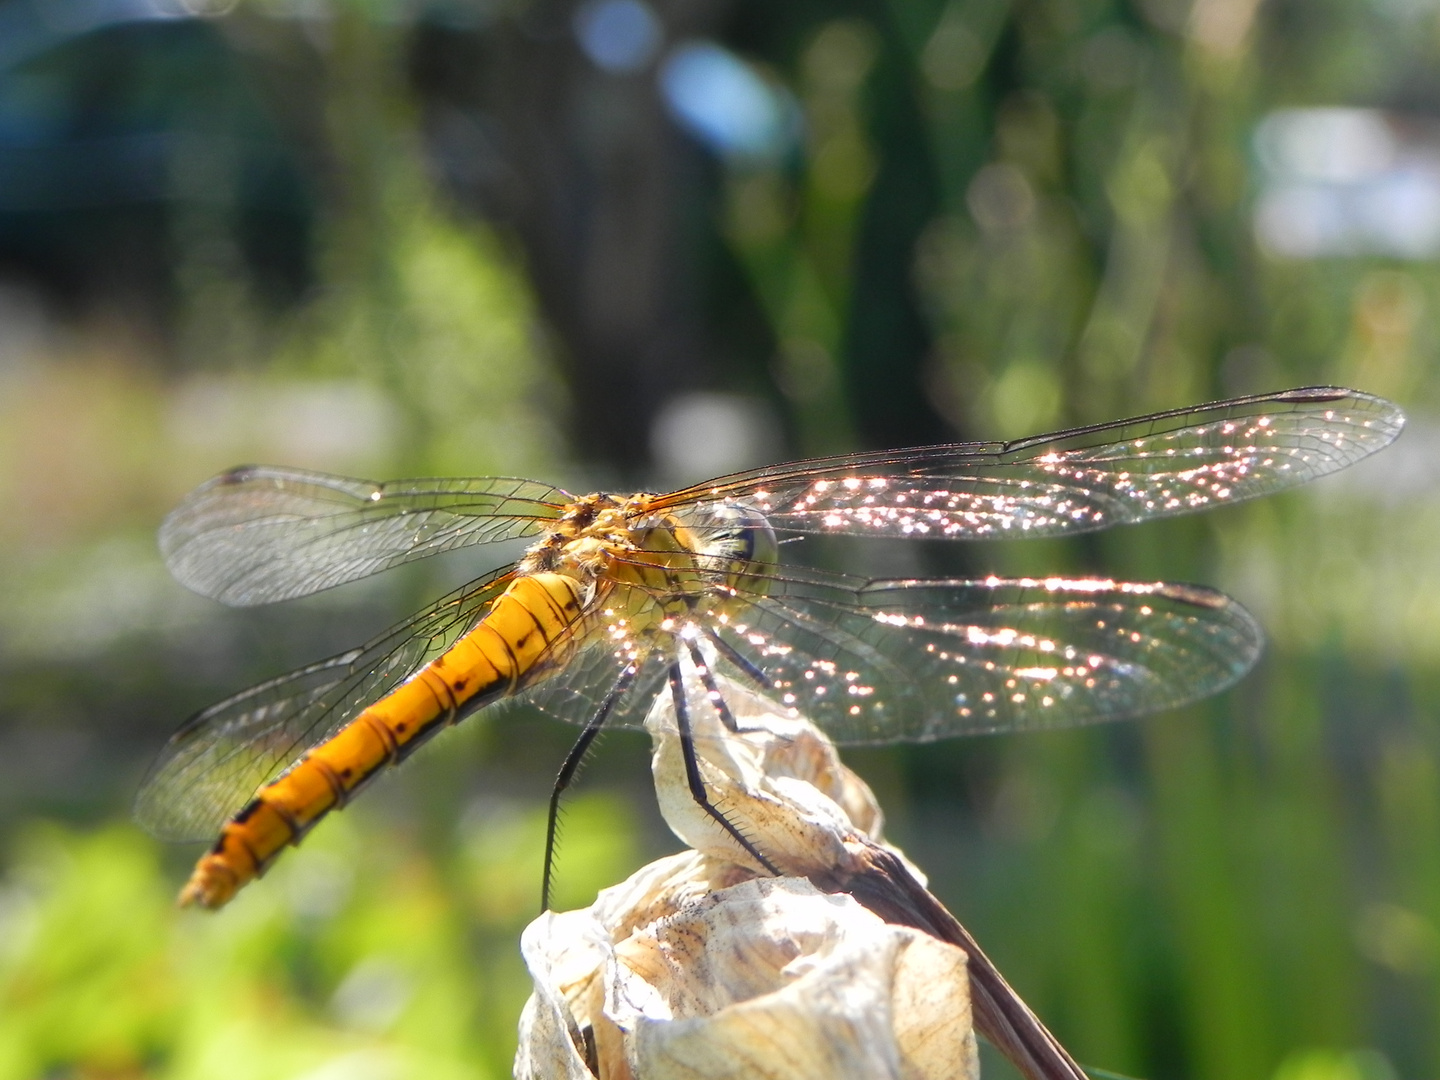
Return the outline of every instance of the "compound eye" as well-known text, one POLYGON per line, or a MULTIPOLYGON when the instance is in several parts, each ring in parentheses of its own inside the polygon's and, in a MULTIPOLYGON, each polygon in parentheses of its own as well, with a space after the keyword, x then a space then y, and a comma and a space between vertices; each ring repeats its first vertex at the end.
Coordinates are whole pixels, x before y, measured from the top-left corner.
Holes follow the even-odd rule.
POLYGON ((724 553, 734 559, 766 565, 778 563, 778 542, 767 518, 757 509, 741 503, 727 503, 713 508, 714 520, 724 528, 716 537, 728 550, 724 553))

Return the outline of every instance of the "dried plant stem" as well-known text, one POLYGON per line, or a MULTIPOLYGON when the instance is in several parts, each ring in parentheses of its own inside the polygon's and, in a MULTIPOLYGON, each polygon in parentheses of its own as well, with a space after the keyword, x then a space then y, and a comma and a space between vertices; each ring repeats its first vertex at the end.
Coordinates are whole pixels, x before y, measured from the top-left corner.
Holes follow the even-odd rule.
POLYGON ((902 860, 889 850, 864 841, 851 865, 827 874, 810 874, 810 881, 826 892, 846 892, 888 923, 912 927, 960 948, 967 954, 973 1017, 976 1030, 988 1040, 1029 1080, 1088 1080, 1084 1071, 1007 982, 962 924, 909 873, 902 860))

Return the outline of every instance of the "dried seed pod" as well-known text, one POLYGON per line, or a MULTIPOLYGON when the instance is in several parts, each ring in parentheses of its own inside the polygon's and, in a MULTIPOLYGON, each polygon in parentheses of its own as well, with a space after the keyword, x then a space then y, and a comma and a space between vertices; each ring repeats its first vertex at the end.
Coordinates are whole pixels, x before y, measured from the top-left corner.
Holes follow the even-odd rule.
POLYGON ((882 815, 868 787, 840 763, 831 742, 804 719, 736 684, 721 686, 739 732, 729 731, 699 685, 686 685, 701 775, 711 802, 787 876, 754 878, 758 866, 691 797, 670 697, 658 700, 648 725, 655 739, 654 768, 662 810, 675 833, 698 849, 657 861, 601 895, 584 911, 544 915, 527 929, 521 948, 536 985, 522 1020, 516 1077, 614 1080, 841 1077, 968 1080, 978 1074, 965 951, 912 928, 888 923, 850 897, 819 891, 805 875, 841 872, 878 838, 882 815))

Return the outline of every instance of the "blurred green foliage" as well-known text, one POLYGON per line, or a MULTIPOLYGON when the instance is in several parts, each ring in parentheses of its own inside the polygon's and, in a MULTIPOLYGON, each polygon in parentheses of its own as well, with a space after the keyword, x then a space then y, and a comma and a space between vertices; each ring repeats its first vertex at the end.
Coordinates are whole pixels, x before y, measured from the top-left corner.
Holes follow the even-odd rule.
MULTIPOLYGON (((864 547, 865 567, 884 574, 1094 571, 1222 586, 1258 613, 1272 640, 1261 669, 1226 699, 1130 726, 857 753, 904 846, 1017 987, 1081 1060, 1135 1076, 1369 1080, 1440 1073, 1440 506, 1433 465, 1440 274, 1435 260, 1359 253, 1283 258, 1257 243, 1254 213, 1266 182, 1256 130, 1278 108, 1341 104, 1388 108, 1418 147, 1432 147, 1440 13, 1422 0, 872 0, 654 6, 668 37, 717 36, 800 111, 795 144, 772 158, 709 156, 668 121, 653 72, 600 73, 575 44, 569 4, 275 3, 238 4, 221 18, 80 30, 16 60, 0 40, 0 136, 20 164, 47 133, 73 140, 97 185, 124 138, 162 136, 178 148, 160 189, 142 198, 41 183, 17 203, 0 168, 0 630, 0 1076, 504 1076, 527 984, 515 943, 538 895, 542 799, 571 732, 503 717, 468 744, 460 733, 333 822, 218 918, 170 908, 184 865, 121 823, 146 759, 186 712, 258 679, 351 645, 484 563, 464 558, 269 612, 226 612, 178 592, 153 553, 153 527, 183 491, 221 467, 257 459, 366 475, 507 473, 584 486, 641 487, 650 477, 634 454, 669 394, 727 390, 782 418, 795 454, 953 438, 1003 438, 1241 393, 1331 380, 1394 397, 1413 414, 1411 431, 1368 469, 1293 496, 1076 542, 977 546, 962 553, 864 547)), ((641 748, 616 738, 568 814, 558 903, 577 906, 660 849, 641 748)))
MULTIPOLYGON (((154 843, 127 824, 113 824, 83 834, 51 824, 32 824, 16 835, 0 903, 0 1076, 22 1080, 43 1076, 290 1077, 506 1076, 509 1071, 516 1021, 530 985, 514 943, 534 910, 544 832, 543 811, 533 808, 479 817, 441 859, 363 807, 315 836, 302 859, 288 860, 219 918, 177 911, 154 843)), ((567 814, 568 837, 577 857, 567 863, 559 900, 577 905, 624 874, 635 858, 626 839, 633 826, 623 804, 609 797, 581 796, 567 814)))

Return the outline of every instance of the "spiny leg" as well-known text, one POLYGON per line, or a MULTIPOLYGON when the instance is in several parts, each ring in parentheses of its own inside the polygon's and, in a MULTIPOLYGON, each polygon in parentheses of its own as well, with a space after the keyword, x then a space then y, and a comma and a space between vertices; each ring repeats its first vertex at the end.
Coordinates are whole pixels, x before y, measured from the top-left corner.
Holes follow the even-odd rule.
POLYGON ((706 628, 705 633, 708 640, 713 644, 723 657, 735 667, 762 691, 769 691, 771 687, 763 671, 742 655, 732 646, 721 638, 713 628, 706 628))
POLYGON ((776 876, 781 876, 781 871, 770 862, 710 800, 699 771, 680 665, 677 660, 669 666, 669 681, 688 784, 693 800, 767 871, 776 876))
POLYGON ((712 704, 722 722, 729 731, 738 733, 740 728, 721 693, 709 666, 696 643, 687 639, 687 644, 693 663, 712 704))
POLYGON ((542 888, 542 912, 549 909, 557 835, 559 802, 562 794, 572 781, 582 761, 615 704, 631 685, 638 671, 638 664, 632 663, 624 668, 609 692, 589 720, 564 761, 558 773, 549 802, 542 888))

